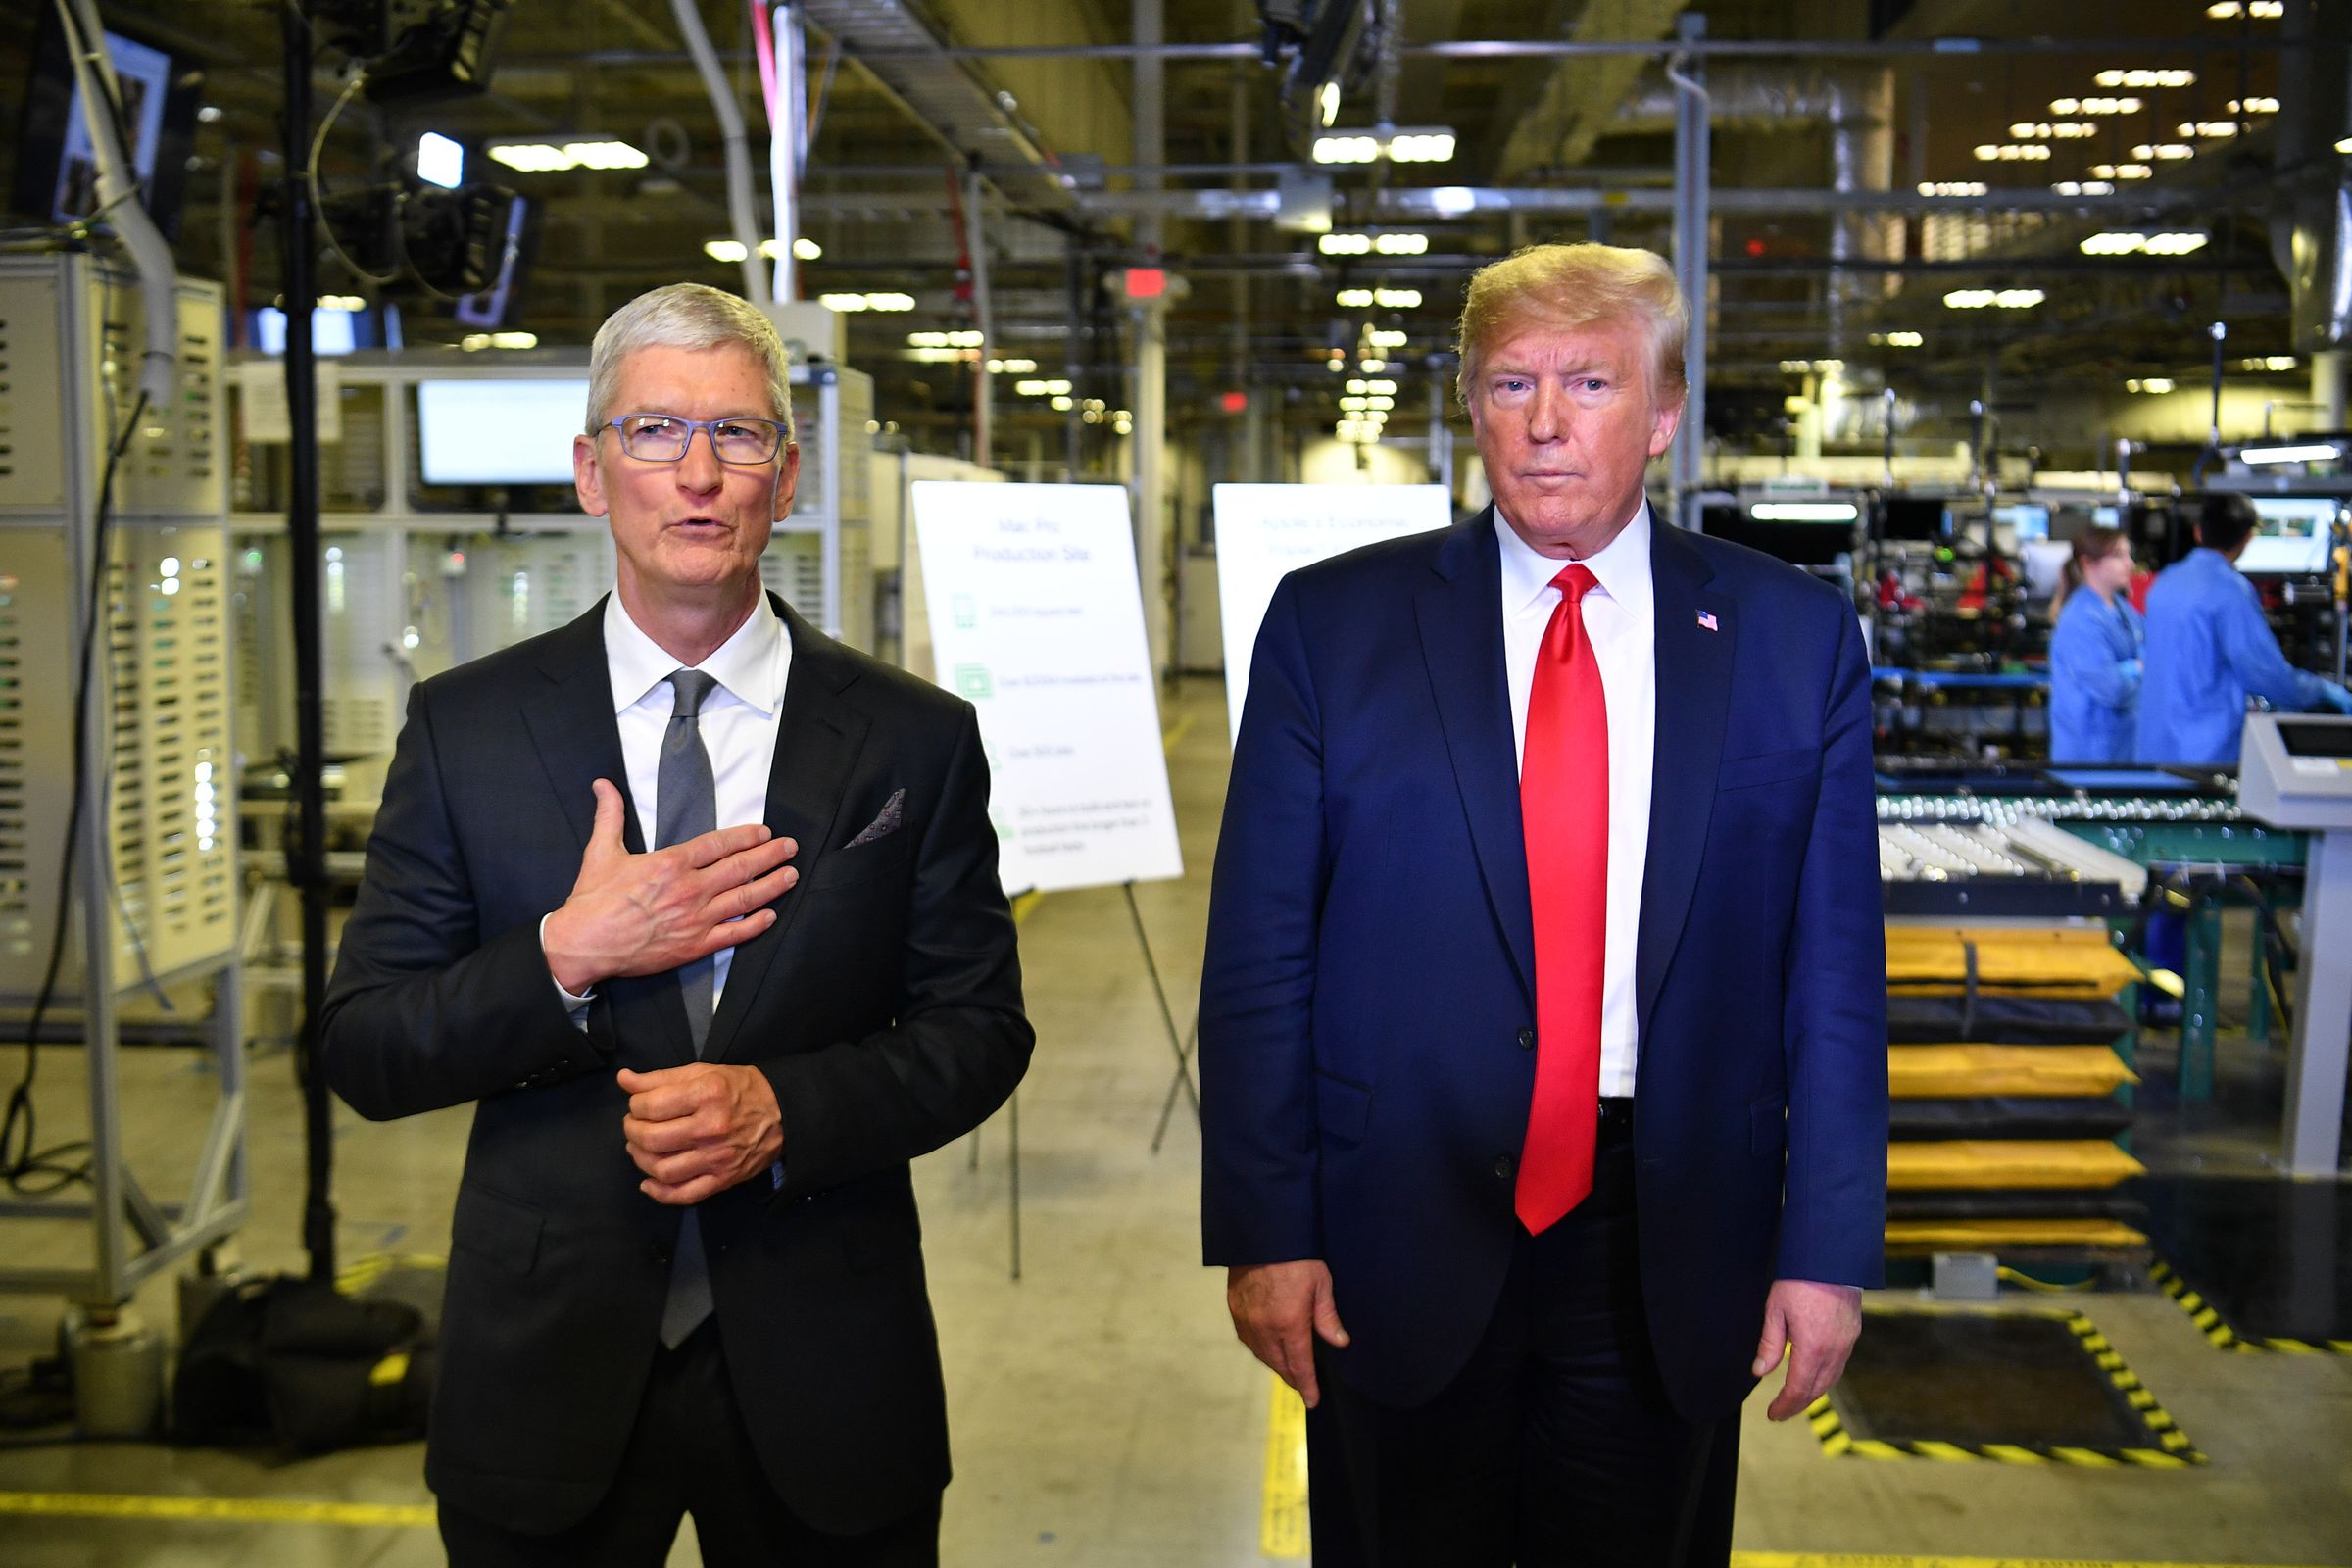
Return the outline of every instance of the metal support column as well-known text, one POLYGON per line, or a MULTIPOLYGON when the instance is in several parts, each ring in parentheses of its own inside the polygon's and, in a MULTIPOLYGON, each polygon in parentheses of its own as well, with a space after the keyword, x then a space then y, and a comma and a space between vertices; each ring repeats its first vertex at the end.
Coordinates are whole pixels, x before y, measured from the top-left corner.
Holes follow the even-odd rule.
MULTIPOLYGON (((1685 354, 1689 393, 1671 460, 1678 524, 1697 528, 1704 447, 1708 312, 1711 114, 1701 59, 1687 53, 1672 61, 1668 71, 1676 88, 1674 237, 1676 276, 1691 310, 1685 354)), ((1704 14, 1686 13, 1679 19, 1678 35, 1686 46, 1702 42, 1707 28, 1704 14)))
POLYGON ((988 360, 996 352, 984 215, 985 183, 976 165, 965 173, 964 206, 974 322, 983 339, 974 362, 974 460, 982 468, 993 467, 993 376, 988 368, 988 360))
POLYGON ((2352 830, 2315 833, 2308 846, 2302 921, 2295 1035, 2288 1068, 2283 1136, 2288 1169, 2297 1176, 2333 1176, 2338 1168, 2347 1080, 2347 1055, 2352 1053, 2352 948, 2342 938, 2352 927, 2352 830))
MULTIPOLYGON (((1137 549, 1148 649, 1155 678, 1163 678, 1171 666, 1171 619, 1168 590, 1168 547, 1165 513, 1166 322, 1164 297, 1133 311, 1136 348, 1132 409, 1134 419, 1133 492, 1137 549)), ((1156 193, 1161 187, 1164 161, 1164 65, 1157 51, 1164 39, 1163 0, 1132 0, 1133 32, 1139 51, 1134 67, 1134 87, 1136 189, 1141 193, 1156 193)), ((1137 220, 1136 242, 1147 266, 1160 265, 1163 220, 1155 209, 1137 220)))
POLYGON ((773 17, 775 98, 769 153, 769 170, 776 246, 772 284, 774 302, 789 303, 799 299, 796 244, 800 234, 798 215, 800 177, 807 159, 808 95, 806 67, 806 43, 799 7, 791 4, 777 5, 773 17))

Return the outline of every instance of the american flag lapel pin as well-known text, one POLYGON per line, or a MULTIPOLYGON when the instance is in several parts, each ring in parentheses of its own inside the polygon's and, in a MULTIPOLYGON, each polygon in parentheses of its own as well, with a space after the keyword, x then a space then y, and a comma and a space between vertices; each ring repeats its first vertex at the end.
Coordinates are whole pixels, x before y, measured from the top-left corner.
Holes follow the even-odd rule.
POLYGON ((1711 611, 1699 610, 1696 615, 1697 625, 1702 629, 1712 632, 1718 630, 1718 621, 1716 616, 1711 611))

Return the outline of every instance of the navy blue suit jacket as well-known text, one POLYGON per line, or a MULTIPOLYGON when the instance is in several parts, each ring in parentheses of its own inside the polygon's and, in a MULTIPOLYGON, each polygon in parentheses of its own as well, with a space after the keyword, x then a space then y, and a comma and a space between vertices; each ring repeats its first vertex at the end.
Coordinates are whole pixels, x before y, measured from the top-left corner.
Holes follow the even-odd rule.
MULTIPOLYGON (((1216 859, 1201 1005, 1204 1245, 1211 1265, 1323 1258, 1353 1344, 1334 1356, 1340 1375, 1376 1400, 1409 1406, 1436 1395, 1462 1366, 1493 1311, 1516 1240, 1511 1169, 1522 1145, 1534 1075, 1532 921, 1500 615, 1499 559, 1492 508, 1459 527, 1377 545, 1291 573, 1276 591, 1257 642, 1216 859)), ((1883 929, 1876 855, 1867 662, 1851 608, 1829 586, 1752 551, 1659 524, 1653 530, 1656 716, 1653 793, 1638 943, 1638 1218, 1643 1297, 1665 1389, 1687 1418, 1715 1419, 1745 1396, 1768 1285, 1781 1276, 1869 1286, 1882 1280, 1887 1106, 1883 929)))

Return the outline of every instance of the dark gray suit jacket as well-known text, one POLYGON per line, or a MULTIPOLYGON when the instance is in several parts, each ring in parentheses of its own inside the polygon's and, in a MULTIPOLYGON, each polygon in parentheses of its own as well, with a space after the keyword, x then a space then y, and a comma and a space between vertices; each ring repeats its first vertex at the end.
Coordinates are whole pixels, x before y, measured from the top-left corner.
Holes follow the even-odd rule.
MULTIPOLYGON (((444 1500, 528 1532, 554 1532, 586 1516, 618 1467, 652 1360, 679 1212, 645 1198, 619 1133, 626 1102, 613 1073, 680 1065, 694 1058, 675 974, 605 982, 579 1030, 553 986, 536 927, 569 894, 591 827, 594 777, 627 788, 601 632, 602 604, 567 626, 426 681, 414 691, 322 1016, 322 1061, 337 1093, 376 1120, 478 1102, 457 1206, 426 1477, 444 1500)), ((944 1397, 907 1162, 985 1120, 1022 1076, 1033 1044, 987 805, 988 775, 971 705, 821 636, 777 600, 793 649, 764 820, 799 843, 800 883, 779 901, 776 925, 736 950, 705 1059, 758 1066, 772 1082, 784 1123, 785 1185, 757 1178, 701 1204, 721 1340, 753 1446, 785 1503, 809 1524, 842 1534, 872 1530, 932 1502, 949 1478, 944 1397), (899 826, 853 845, 898 796, 899 826)), ((644 850, 632 802, 627 847, 644 850)))

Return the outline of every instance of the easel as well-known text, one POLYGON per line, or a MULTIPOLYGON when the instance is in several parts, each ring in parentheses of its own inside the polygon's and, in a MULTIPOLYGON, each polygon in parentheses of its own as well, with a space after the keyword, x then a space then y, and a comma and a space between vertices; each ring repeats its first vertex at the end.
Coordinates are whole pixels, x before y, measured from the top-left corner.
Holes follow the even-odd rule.
POLYGON ((1189 1099, 1198 1123, 1200 1115, 1200 1101, 1192 1063, 1193 1049, 1198 1037, 1198 1018, 1189 1037, 1179 1036, 1134 892, 1134 882, 1130 879, 1122 887, 1176 1066, 1151 1143, 1152 1153, 1158 1154, 1180 1091, 1189 1099))

